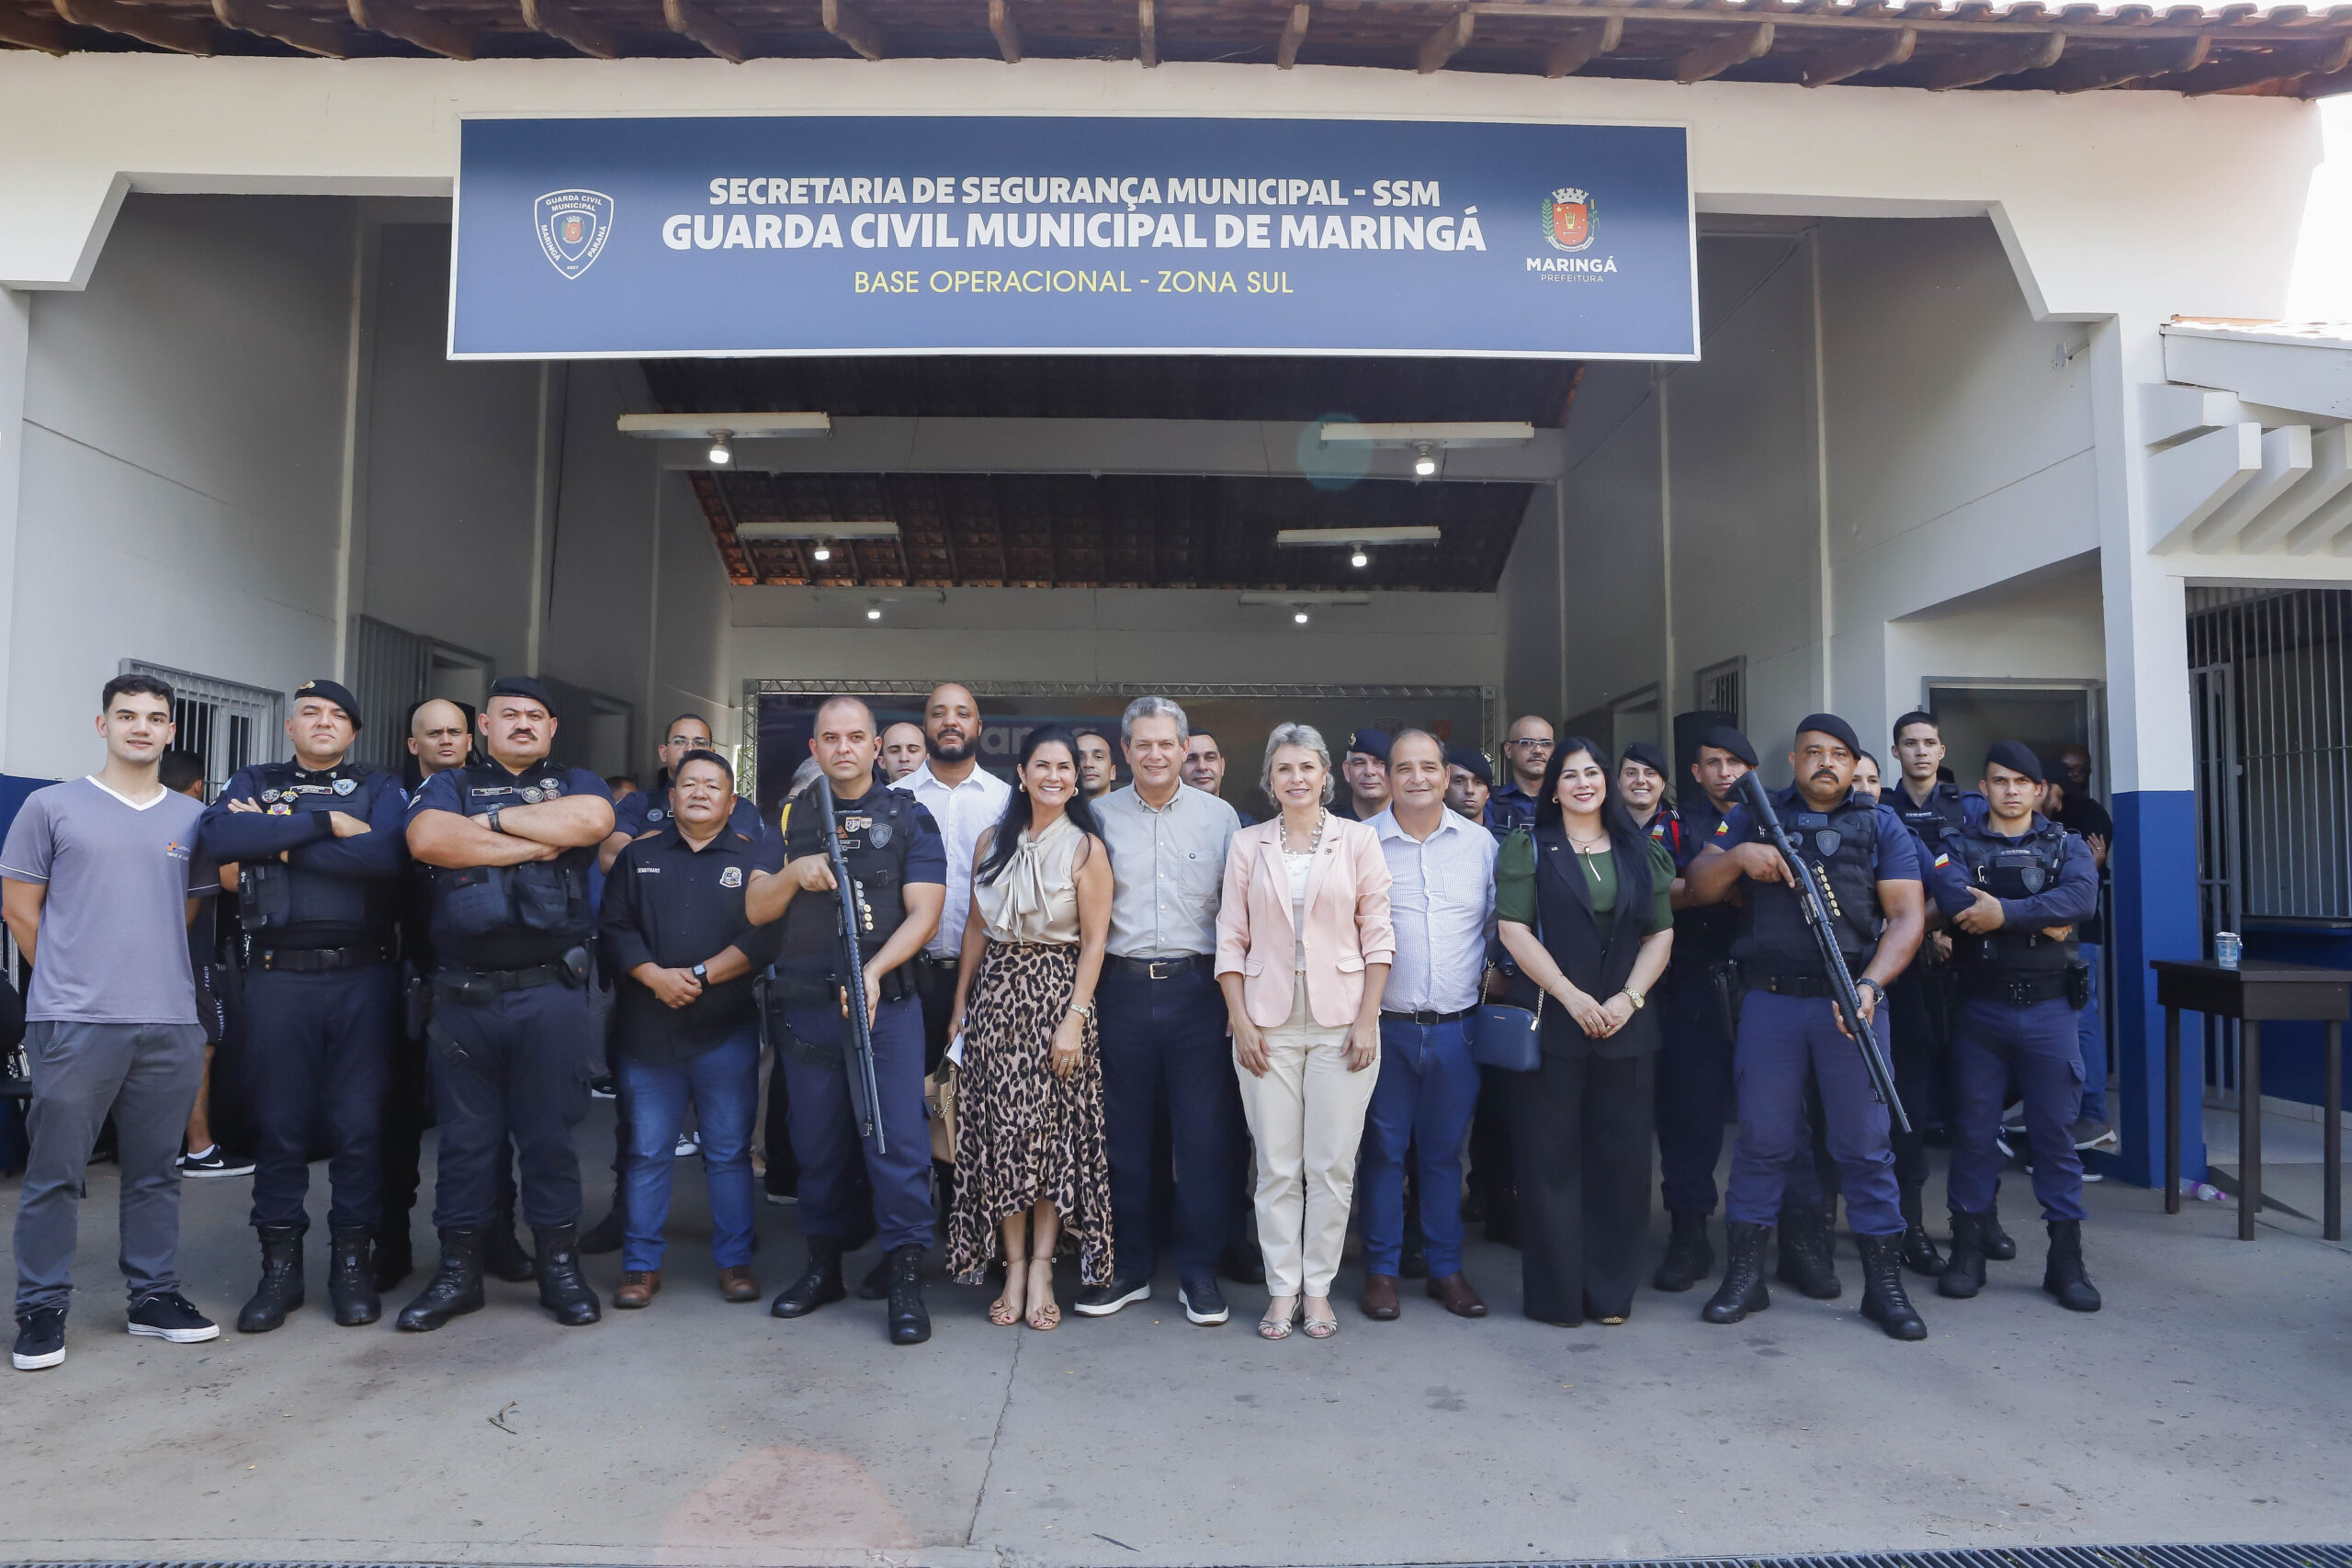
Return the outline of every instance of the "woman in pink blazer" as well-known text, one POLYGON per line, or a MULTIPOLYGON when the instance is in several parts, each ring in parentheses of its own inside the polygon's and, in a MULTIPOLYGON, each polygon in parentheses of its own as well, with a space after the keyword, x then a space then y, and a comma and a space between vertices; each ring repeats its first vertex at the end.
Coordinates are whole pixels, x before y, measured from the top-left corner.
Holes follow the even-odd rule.
POLYGON ((1276 728, 1267 744, 1261 785, 1281 809, 1274 820, 1238 830, 1230 841, 1218 922, 1217 976, 1226 995, 1240 1089, 1257 1156, 1256 1212, 1271 1301, 1258 1332, 1269 1340, 1285 1338, 1301 1317, 1309 1337, 1327 1339, 1340 1328, 1329 1297, 1341 1255, 1363 1125, 1378 1073, 1379 1005, 1394 949, 1386 863, 1372 829, 1328 811, 1335 789, 1328 749, 1313 728, 1292 723, 1276 728))

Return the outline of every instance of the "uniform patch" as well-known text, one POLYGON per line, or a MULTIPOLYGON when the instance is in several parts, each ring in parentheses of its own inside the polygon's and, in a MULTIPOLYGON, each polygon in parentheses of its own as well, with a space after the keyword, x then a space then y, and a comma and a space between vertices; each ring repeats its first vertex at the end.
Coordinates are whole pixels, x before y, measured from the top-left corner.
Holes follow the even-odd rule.
POLYGON ((521 792, 522 798, 527 803, 539 803, 543 798, 541 790, 535 786, 526 786, 521 792))
POLYGON ((1727 819, 1719 821, 1718 825, 1713 836, 1720 838, 1728 836, 1729 828, 1727 819))
POLYGON ((560 781, 551 776, 539 781, 539 787, 547 797, 553 797, 560 794, 561 788, 560 781))
POLYGON ((294 810, 290 803, 281 799, 271 804, 266 809, 266 814, 277 816, 291 816, 294 810))
POLYGON ((1835 857, 1842 844, 1842 835, 1838 830, 1825 829, 1816 831, 1814 835, 1814 840, 1818 852, 1826 859, 1835 857))
POLYGON ((346 777, 334 779, 332 787, 334 792, 339 795, 348 795, 355 792, 357 786, 357 780, 346 777))
POLYGON ((1934 868, 1940 869, 1947 867, 1950 863, 1950 855, 1946 853, 1939 853, 1933 863, 1934 868))
POLYGON ((894 836, 894 828, 889 822, 880 822, 873 825, 870 837, 873 846, 878 849, 887 847, 894 836))
POLYGON ((737 888, 743 885, 743 874, 741 867, 729 865, 722 870, 718 884, 725 888, 737 888))
POLYGON ((265 803, 275 802, 279 798, 280 791, 275 788, 263 790, 260 797, 265 803))

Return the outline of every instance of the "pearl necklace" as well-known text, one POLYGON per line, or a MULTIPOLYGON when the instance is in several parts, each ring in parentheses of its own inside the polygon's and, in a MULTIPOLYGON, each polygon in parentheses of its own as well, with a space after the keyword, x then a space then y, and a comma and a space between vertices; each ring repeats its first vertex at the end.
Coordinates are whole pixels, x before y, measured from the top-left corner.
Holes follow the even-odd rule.
POLYGON ((1302 853, 1312 856, 1319 847, 1329 815, 1327 808, 1319 808, 1315 829, 1305 852, 1291 851, 1289 847, 1289 826, 1285 820, 1281 834, 1281 844, 1284 853, 1302 853))

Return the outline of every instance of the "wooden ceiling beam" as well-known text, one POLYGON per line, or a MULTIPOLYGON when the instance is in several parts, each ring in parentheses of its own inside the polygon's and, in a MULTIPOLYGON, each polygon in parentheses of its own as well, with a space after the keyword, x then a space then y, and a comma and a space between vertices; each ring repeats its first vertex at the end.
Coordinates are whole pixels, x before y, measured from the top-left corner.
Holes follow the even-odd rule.
POLYGON ((577 51, 592 57, 609 60, 618 58, 621 51, 617 35, 604 24, 571 9, 562 0, 520 0, 522 16, 526 25, 535 30, 570 44, 577 51))
MULTIPOLYGON (((1480 16, 1515 22, 1548 22, 1562 25, 1620 17, 1645 28, 1721 27, 1744 19, 1743 12, 1703 10, 1694 6, 1672 10, 1599 4, 1592 0, 1562 0, 1555 6, 1538 0, 1472 0, 1470 9, 1480 16)), ((1842 12, 1776 11, 1770 16, 1774 26, 1796 32, 1891 32, 1907 27, 1921 36, 1974 39, 2044 38, 2052 30, 2049 22, 2023 21, 1965 22, 1930 17, 1858 17, 1842 12)), ((2160 39, 2212 37, 2221 44, 2310 43, 2318 36, 2337 37, 2338 23, 2302 28, 2226 26, 2216 24, 2098 22, 2071 30, 2076 42, 2152 43, 2160 39)), ((1384 6, 1406 17, 1419 11, 1450 15, 1462 0, 1382 0, 1384 6)))
POLYGON ((11 6, 0 6, 0 41, 61 57, 73 50, 72 33, 53 16, 18 9, 11 6))
POLYGON ((117 0, 51 0, 57 14, 63 21, 134 38, 174 52, 209 57, 214 51, 214 33, 210 25, 117 0))
POLYGON ((361 40, 353 28, 277 7, 261 0, 212 0, 212 11, 223 27, 277 39, 311 55, 337 59, 350 59, 361 40))
POLYGON ((1612 16, 1602 20, 1582 22, 1568 29, 1567 35, 1546 51, 1544 75, 1555 79, 1573 75, 1594 59, 1615 51, 1623 38, 1623 17, 1612 16))
POLYGON ((404 0, 347 0, 348 10, 355 26, 410 43, 444 58, 470 61, 478 54, 474 35, 469 30, 415 9, 404 0))
POLYGON ((2211 37, 2202 36, 2183 41, 2169 41, 2151 47, 2136 47, 2093 51, 2080 51, 2051 71, 2050 85, 2060 94, 2080 93, 2193 70, 2203 63, 2210 51, 2211 37))
POLYGON ((2299 82, 2293 95, 2299 98, 2314 99, 2352 92, 2352 70, 2342 70, 2330 73, 2317 73, 2307 75, 2299 82))
POLYGON ((2202 96, 2257 85, 2334 74, 2352 65, 2352 34, 2317 47, 2278 49, 2256 54, 2236 55, 2207 62, 2190 78, 2173 85, 2187 96, 2202 96))
POLYGON ((751 52, 741 32, 693 0, 662 0, 663 18, 672 30, 701 45, 712 55, 733 63, 741 63, 751 52))
POLYGON ((1864 73, 1903 63, 1910 59, 1917 46, 1917 29, 1905 28, 1884 35, 1868 36, 1829 49, 1804 65, 1801 80, 1808 89, 1838 83, 1864 73))
POLYGON ((822 0, 821 19, 824 29, 867 61, 880 61, 888 52, 886 35, 881 28, 850 0, 822 0))
POLYGON ((1277 44, 1276 62, 1279 69, 1288 70, 1295 67, 1298 51, 1306 38, 1311 17, 1311 7, 1302 0, 1291 7, 1277 44))
POLYGON ((1766 20, 1736 28, 1718 39, 1702 44, 1680 55, 1675 62, 1675 80, 1685 85, 1709 80, 1734 66, 1762 56, 1771 49, 1775 32, 1774 23, 1766 20))
POLYGON ((2057 62, 2068 42, 2066 33, 2053 31, 2040 39, 2005 39, 1981 48, 1956 52, 1929 62, 1923 85, 1930 91, 1945 91, 1970 86, 2022 72, 2050 68, 2057 62))
POLYGON ((1156 23, 1156 10, 1154 0, 1137 0, 1138 58, 1143 69, 1156 68, 1159 61, 1159 44, 1156 23))
POLYGON ((1476 15, 1472 9, 1464 8, 1448 20, 1425 39, 1418 51, 1415 69, 1421 74, 1432 73, 1443 68, 1450 60, 1470 42, 1475 32, 1476 15))
POLYGON ((1009 64, 1018 64, 1023 57, 1023 41, 1017 17, 1013 15, 1009 0, 988 0, 988 25, 1004 62, 1009 64))

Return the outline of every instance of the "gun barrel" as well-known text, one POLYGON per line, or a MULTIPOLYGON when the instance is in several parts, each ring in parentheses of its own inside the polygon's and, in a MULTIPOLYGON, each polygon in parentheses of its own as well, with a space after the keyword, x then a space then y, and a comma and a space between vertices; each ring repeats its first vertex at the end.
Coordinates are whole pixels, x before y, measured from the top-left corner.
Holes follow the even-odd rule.
POLYGON ((812 793, 819 798, 829 866, 835 881, 842 969, 849 1031, 848 1061, 853 1110, 858 1119, 860 1137, 872 1136, 878 1153, 887 1154, 887 1143, 878 1104, 878 1089, 865 983, 864 964, 854 887, 842 846, 829 781, 820 780, 812 793))

